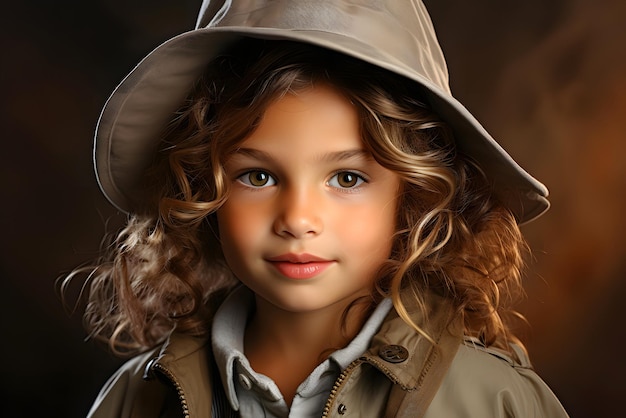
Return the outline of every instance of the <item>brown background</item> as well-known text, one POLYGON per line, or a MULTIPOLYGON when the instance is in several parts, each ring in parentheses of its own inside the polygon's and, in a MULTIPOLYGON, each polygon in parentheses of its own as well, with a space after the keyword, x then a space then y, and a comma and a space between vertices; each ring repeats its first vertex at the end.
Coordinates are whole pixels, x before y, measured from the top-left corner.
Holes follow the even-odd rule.
MULTIPOLYGON (((553 207, 548 214, 524 228, 534 250, 535 260, 526 280, 528 298, 521 307, 533 326, 526 339, 537 371, 552 387, 573 417, 614 417, 626 392, 626 364, 621 352, 625 342, 624 321, 626 317, 625 247, 626 175, 626 2, 619 0, 479 0, 427 0, 450 67, 453 92, 523 166, 549 186, 553 207)), ((3 6, 0 42, 2 56, 0 70, 0 224, 0 318, 1 322, 0 415, 4 417, 83 417, 101 385, 120 362, 93 342, 85 342, 80 315, 64 312, 54 286, 55 279, 63 272, 94 257, 107 222, 115 226, 121 219, 99 193, 91 165, 91 137, 100 108, 115 85, 139 59, 160 42, 192 26, 200 1, 34 0, 3 6)))

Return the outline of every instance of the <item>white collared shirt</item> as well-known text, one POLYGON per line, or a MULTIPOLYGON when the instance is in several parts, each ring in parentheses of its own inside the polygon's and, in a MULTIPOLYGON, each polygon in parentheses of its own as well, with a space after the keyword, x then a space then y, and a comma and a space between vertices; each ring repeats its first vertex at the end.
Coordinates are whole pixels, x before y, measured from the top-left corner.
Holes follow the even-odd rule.
POLYGON ((218 367, 227 398, 234 410, 238 410, 242 418, 270 417, 275 418, 298 417, 320 417, 334 383, 344 369, 366 351, 372 338, 378 330, 392 306, 391 300, 385 299, 378 305, 359 333, 346 347, 336 351, 314 369, 312 373, 299 385, 290 409, 276 384, 272 379, 253 370, 244 354, 244 332, 250 312, 254 305, 254 294, 243 285, 228 296, 217 312, 213 320, 212 342, 215 359, 218 367))

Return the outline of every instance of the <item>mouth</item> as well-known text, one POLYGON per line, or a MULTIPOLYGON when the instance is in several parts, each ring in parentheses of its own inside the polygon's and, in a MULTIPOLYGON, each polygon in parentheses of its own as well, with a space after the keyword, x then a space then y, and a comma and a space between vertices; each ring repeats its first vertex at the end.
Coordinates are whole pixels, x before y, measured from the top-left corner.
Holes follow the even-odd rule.
POLYGON ((336 261, 326 259, 309 254, 296 254, 290 253, 268 258, 266 259, 280 274, 290 279, 301 280, 310 279, 317 276, 322 273, 336 261))

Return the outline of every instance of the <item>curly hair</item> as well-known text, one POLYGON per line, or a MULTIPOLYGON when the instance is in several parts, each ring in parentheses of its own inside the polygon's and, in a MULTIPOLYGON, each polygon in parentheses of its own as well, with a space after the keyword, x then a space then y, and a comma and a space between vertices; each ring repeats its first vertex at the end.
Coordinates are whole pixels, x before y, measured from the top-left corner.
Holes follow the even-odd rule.
POLYGON ((410 318, 405 303, 409 300, 426 309, 425 293, 432 290, 451 299, 464 321, 465 333, 479 338, 484 344, 509 349, 511 342, 520 343, 511 332, 512 303, 522 294, 521 273, 526 246, 513 214, 499 202, 481 169, 454 146, 453 133, 424 100, 419 87, 383 70, 340 54, 311 46, 279 41, 246 40, 233 47, 209 67, 170 122, 161 139, 161 147, 144 185, 151 197, 134 214, 94 266, 76 269, 65 281, 86 272, 90 289, 85 321, 92 337, 107 341, 116 353, 131 353, 149 348, 161 342, 172 331, 205 336, 212 310, 211 295, 223 288, 226 292, 238 283, 224 261, 217 234, 215 213, 228 197, 228 185, 223 168, 227 156, 254 130, 268 105, 279 97, 321 83, 333 86, 354 104, 359 114, 364 144, 378 163, 398 174, 404 183, 390 260, 382 267, 372 300, 390 297, 402 318, 428 337, 410 318))

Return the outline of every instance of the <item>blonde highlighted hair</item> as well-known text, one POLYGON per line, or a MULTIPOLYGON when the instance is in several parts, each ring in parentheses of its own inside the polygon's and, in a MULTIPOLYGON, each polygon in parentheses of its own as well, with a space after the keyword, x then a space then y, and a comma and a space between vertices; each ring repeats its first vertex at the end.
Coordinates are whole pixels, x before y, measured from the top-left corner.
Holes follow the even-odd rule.
POLYGON ((234 47, 205 72, 162 136, 160 151, 146 179, 144 201, 94 266, 77 269, 65 279, 66 283, 81 274, 86 274, 90 291, 85 318, 91 337, 104 340, 118 353, 131 353, 155 346, 173 330, 194 335, 205 335, 214 308, 211 296, 220 290, 229 291, 237 282, 223 259, 216 230, 216 211, 229 196, 223 165, 228 156, 255 128, 268 105, 278 97, 322 82, 335 88, 354 104, 360 117, 363 142, 379 164, 397 173, 404 181, 398 209, 397 229, 389 262, 383 266, 371 300, 391 297, 399 314, 412 325, 406 305, 407 301, 425 307, 424 294, 432 291, 451 299, 463 320, 466 334, 479 338, 484 344, 508 349, 512 342, 519 343, 510 329, 510 320, 517 315, 511 306, 522 293, 521 274, 526 246, 513 215, 493 196, 490 183, 477 165, 457 150, 451 130, 422 100, 419 86, 342 54, 288 42, 247 40, 234 47))

